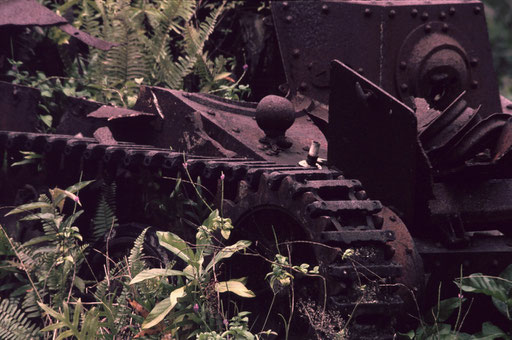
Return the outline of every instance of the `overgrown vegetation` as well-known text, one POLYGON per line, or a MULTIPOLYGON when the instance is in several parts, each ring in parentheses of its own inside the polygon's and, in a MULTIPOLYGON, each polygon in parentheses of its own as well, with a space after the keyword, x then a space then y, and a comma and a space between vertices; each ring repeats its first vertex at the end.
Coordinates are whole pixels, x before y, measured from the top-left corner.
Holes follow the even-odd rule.
MULTIPOLYGON (((250 299, 256 295, 246 287, 246 277, 218 281, 218 268, 234 254, 247 251, 251 242, 241 240, 227 247, 222 243, 231 236, 232 223, 203 202, 200 183, 193 183, 199 198, 196 202, 182 196, 181 182, 179 178, 171 196, 148 202, 148 210, 157 204, 162 214, 179 211, 188 216, 187 225, 194 225, 195 241, 188 242, 176 232, 160 231, 156 233, 159 243, 174 260, 165 262, 147 258, 143 247, 151 229, 145 229, 135 240, 130 252, 119 259, 108 253, 109 234, 120 227, 116 217, 115 186, 106 187, 98 200, 90 237, 85 239, 75 223, 83 213, 78 193, 91 182, 82 182, 65 190, 54 188, 34 202, 14 208, 9 214, 20 216, 19 222, 29 221, 41 227, 41 236, 20 244, 1 227, 0 238, 0 339, 65 339, 115 339, 136 337, 174 339, 256 339, 275 334, 275 330, 253 331, 250 312, 240 310, 230 315, 221 296, 233 294, 250 299), (104 266, 104 273, 94 272, 88 259, 98 252, 104 266), (208 216, 203 222, 195 209, 209 210, 208 216), (105 250, 89 246, 103 242, 107 243, 105 250)), ((44 2, 60 13, 71 16, 74 25, 92 35, 119 44, 107 52, 91 49, 71 53, 64 46, 71 43, 68 36, 53 28, 41 31, 58 46, 65 72, 62 76, 48 76, 42 72, 29 73, 22 62, 13 55, 8 75, 17 83, 38 87, 46 100, 41 105, 41 130, 50 132, 58 116, 59 96, 83 96, 117 105, 130 106, 134 104, 138 87, 142 84, 213 93, 239 100, 251 91, 240 82, 245 73, 234 76, 234 59, 209 50, 207 43, 222 17, 237 5, 239 1, 141 0, 104 1, 74 0, 60 4, 50 1, 44 2)), ((512 265, 497 277, 474 274, 455 280, 460 290, 458 296, 443 300, 418 318, 419 327, 396 337, 410 339, 510 339, 512 335, 512 265), (471 335, 462 331, 467 316, 474 311, 471 294, 488 295, 497 310, 511 322, 504 328, 485 321, 480 332, 471 335)), ((512 95, 510 69, 510 3, 486 0, 492 8, 488 11, 491 35, 498 73, 506 94, 512 95)), ((325 305, 301 301, 297 312, 305 315, 318 338, 342 339, 347 336, 349 321, 334 313, 325 311, 325 305)), ((280 289, 294 284, 295 277, 301 275, 319 276, 318 267, 310 268, 308 264, 293 265, 286 256, 277 253, 274 259, 268 259, 269 271, 266 280, 275 297, 280 289)), ((26 164, 37 161, 37 154, 27 154, 26 164)), ((348 248, 342 256, 350 258, 352 250, 348 248)))
POLYGON ((509 98, 512 98, 512 52, 511 48, 512 44, 512 3, 509 1, 495 0, 484 0, 486 7, 486 14, 489 34, 494 60, 494 66, 500 81, 500 87, 502 94, 509 98))
MULTIPOLYGON (((81 0, 70 0, 62 4, 52 1, 43 1, 45 5, 54 9, 57 13, 71 17, 74 26, 96 37, 115 44, 109 51, 80 46, 68 35, 55 28, 39 28, 30 32, 28 39, 41 40, 41 35, 51 40, 58 52, 58 60, 51 61, 57 65, 61 63, 60 75, 48 76, 42 71, 29 72, 18 54, 11 50, 9 62, 12 68, 6 73, 15 83, 40 88, 43 101, 40 107, 41 130, 48 131, 57 124, 60 118, 62 102, 65 96, 83 97, 120 106, 130 107, 135 104, 140 84, 153 85, 196 92, 206 92, 237 100, 250 94, 250 87, 240 83, 247 69, 245 64, 238 78, 233 74, 236 65, 234 57, 220 54, 211 43, 208 49, 207 43, 221 20, 241 2, 237 1, 145 0, 107 0, 103 1, 81 0)), ((29 48, 25 48, 24 54, 36 54, 29 48)))
MULTIPOLYGON (((197 230, 197 242, 192 246, 172 232, 156 232, 161 245, 176 256, 176 261, 161 263, 159 268, 147 269, 148 263, 144 254, 144 244, 148 228, 137 238, 128 256, 115 261, 108 252, 102 254, 104 261, 104 279, 98 280, 98 268, 91 268, 86 259, 99 250, 86 244, 75 223, 82 214, 78 192, 91 182, 82 182, 65 190, 56 188, 49 191, 49 195, 41 195, 38 201, 22 205, 11 210, 8 215, 20 214, 20 221, 37 221, 42 226, 42 235, 22 244, 16 242, 1 227, 0 250, 1 261, 0 274, 3 283, 0 287, 0 339, 57 338, 100 339, 129 338, 147 336, 174 338, 196 337, 201 339, 258 338, 249 331, 248 313, 241 312, 231 317, 224 313, 218 293, 233 293, 250 299, 255 295, 245 287, 243 278, 219 282, 214 279, 220 263, 251 244, 247 241, 239 241, 230 246, 217 247, 214 243, 215 237, 229 238, 230 220, 219 216, 218 210, 213 210, 210 215, 197 230), (66 200, 70 200, 73 204, 70 214, 66 214, 66 200)), ((108 190, 104 190, 93 221, 94 231, 91 242, 101 233, 111 231, 116 226, 115 209, 110 203, 108 190)))

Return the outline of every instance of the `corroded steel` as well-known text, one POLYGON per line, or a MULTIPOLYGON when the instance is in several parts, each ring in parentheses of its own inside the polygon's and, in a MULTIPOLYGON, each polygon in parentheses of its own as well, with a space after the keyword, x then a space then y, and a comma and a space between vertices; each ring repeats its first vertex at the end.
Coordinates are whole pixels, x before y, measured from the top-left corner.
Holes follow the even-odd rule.
POLYGON ((56 26, 63 31, 73 37, 78 39, 88 45, 103 50, 108 50, 119 44, 105 41, 101 39, 97 38, 77 29, 68 23, 66 19, 58 15, 35 0, 0 0, 0 26, 56 26))
POLYGON ((501 111, 498 87, 493 67, 482 3, 478 1, 451 0, 447 1, 375 1, 371 2, 357 1, 285 1, 272 3, 272 10, 287 78, 290 100, 304 102, 303 96, 309 98, 310 111, 314 111, 315 102, 327 103, 329 97, 330 61, 337 58, 404 103, 412 107, 412 97, 424 97, 432 106, 442 110, 466 89, 469 93, 467 100, 470 107, 481 105, 483 116, 501 111))

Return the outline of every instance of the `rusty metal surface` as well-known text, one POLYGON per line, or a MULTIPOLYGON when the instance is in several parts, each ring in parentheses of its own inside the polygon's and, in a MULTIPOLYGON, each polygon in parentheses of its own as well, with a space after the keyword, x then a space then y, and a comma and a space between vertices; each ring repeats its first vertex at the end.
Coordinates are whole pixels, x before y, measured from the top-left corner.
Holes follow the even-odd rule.
POLYGON ((312 140, 319 141, 321 145, 319 157, 325 158, 327 142, 318 127, 304 114, 296 114, 294 123, 286 131, 286 140, 293 144, 286 148, 275 145, 263 144, 259 142, 265 135, 264 131, 257 127, 256 112, 257 103, 237 102, 203 94, 185 93, 180 91, 170 90, 154 87, 142 87, 140 96, 134 109, 156 114, 160 111, 164 118, 155 120, 150 138, 146 143, 166 147, 170 145, 177 150, 184 150, 204 155, 212 155, 212 148, 216 148, 215 155, 236 155, 262 160, 267 160, 287 164, 296 164, 305 158, 312 140), (162 133, 169 130, 183 131, 183 135, 162 133))
POLYGON ((382 229, 394 232, 395 239, 390 244, 394 252, 393 261, 401 266, 401 272, 396 281, 401 285, 398 290, 398 293, 404 302, 404 309, 400 316, 402 322, 406 322, 411 321, 406 311, 410 311, 415 310, 416 306, 415 296, 421 296, 425 288, 425 273, 422 259, 417 249, 416 245, 407 228, 403 222, 393 211, 386 207, 379 213, 383 219, 383 224, 382 229))
POLYGON ((332 63, 331 76, 331 97, 329 110, 329 121, 331 132, 328 138, 329 142, 328 158, 331 163, 339 167, 349 176, 360 179, 372 196, 378 197, 387 205, 391 205, 400 211, 408 223, 412 223, 414 212, 418 209, 417 200, 429 195, 430 181, 428 171, 426 175, 421 168, 428 168, 428 162, 421 153, 417 133, 417 121, 413 111, 371 82, 338 61, 332 63), (428 178, 419 178, 420 173, 428 178))
POLYGON ((272 3, 272 11, 291 98, 301 95, 327 104, 329 93, 329 64, 331 60, 338 59, 411 107, 411 97, 424 97, 433 107, 442 110, 464 90, 469 91, 468 106, 475 107, 482 105, 483 117, 501 110, 497 81, 494 73, 482 3, 478 1, 377 1, 373 2, 361 1, 285 1, 272 3))
POLYGON ((0 3, 0 26, 7 25, 33 25, 42 26, 63 24, 67 24, 66 19, 58 15, 35 0, 2 0, 0 3))
POLYGON ((454 217, 462 223, 466 231, 487 230, 507 228, 512 222, 512 179, 499 179, 475 180, 467 181, 462 179, 457 182, 453 181, 450 183, 436 183, 434 186, 434 199, 430 201, 429 206, 432 216, 438 220, 446 219, 454 217))
POLYGON ((5 130, 30 132, 35 131, 37 120, 36 110, 40 99, 40 92, 36 89, 24 86, 12 84, 0 81, 0 129, 5 130))
POLYGON ((465 272, 483 272, 497 275, 509 264, 512 253, 512 238, 490 233, 473 233, 470 237, 471 246, 464 249, 446 249, 442 244, 420 239, 416 240, 416 247, 423 259, 424 266, 426 271, 435 273, 440 276, 440 270, 445 275, 453 275, 450 277, 455 277, 460 276, 461 265, 465 272))
POLYGON ((119 44, 108 42, 90 35, 85 32, 79 30, 67 22, 67 20, 41 4, 35 0, 2 0, 0 3, 0 26, 10 25, 21 26, 51 26, 55 25, 63 31, 73 37, 78 39, 88 45, 103 50, 108 50, 119 44))
POLYGON ((75 38, 90 46, 97 48, 101 50, 110 50, 112 47, 120 45, 118 43, 110 42, 94 37, 87 33, 76 28, 70 24, 66 23, 67 24, 62 24, 58 25, 59 30, 60 29, 74 38, 75 38))

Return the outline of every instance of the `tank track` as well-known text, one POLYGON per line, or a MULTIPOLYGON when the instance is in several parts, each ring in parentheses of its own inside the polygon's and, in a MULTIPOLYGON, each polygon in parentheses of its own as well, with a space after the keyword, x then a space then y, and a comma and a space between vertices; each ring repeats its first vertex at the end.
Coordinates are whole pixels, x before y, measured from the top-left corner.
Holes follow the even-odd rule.
POLYGON ((226 197, 224 215, 233 219, 236 231, 238 221, 255 207, 273 205, 283 210, 303 228, 302 232, 306 239, 302 241, 311 243, 311 251, 320 267, 320 273, 327 278, 328 291, 327 306, 350 318, 349 338, 360 339, 383 339, 392 338, 392 324, 402 305, 401 300, 392 286, 401 271, 400 266, 392 262, 393 251, 388 243, 394 240, 393 232, 381 229, 383 220, 379 213, 382 208, 381 202, 368 199, 359 181, 344 178, 339 171, 327 169, 311 169, 262 161, 254 161, 243 158, 217 158, 194 156, 145 145, 120 142, 114 145, 99 144, 94 138, 79 138, 71 136, 20 132, 0 131, 0 150, 3 155, 13 155, 23 151, 31 151, 43 154, 45 158, 54 160, 55 167, 72 167, 89 168, 114 166, 125 168, 144 167, 158 170, 167 175, 176 176, 185 165, 192 178, 200 177, 203 182, 216 182, 224 172, 226 197), (344 258, 340 256, 348 249, 351 255, 344 258))

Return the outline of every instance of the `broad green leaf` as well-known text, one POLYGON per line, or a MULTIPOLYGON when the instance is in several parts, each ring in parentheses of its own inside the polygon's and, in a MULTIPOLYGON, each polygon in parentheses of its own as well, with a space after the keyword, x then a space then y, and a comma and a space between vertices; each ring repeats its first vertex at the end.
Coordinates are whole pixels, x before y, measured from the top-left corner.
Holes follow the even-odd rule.
POLYGON ((207 227, 210 230, 214 229, 213 228, 213 224, 216 218, 217 219, 219 216, 219 211, 216 209, 210 213, 208 217, 203 223, 203 225, 207 227))
POLYGON ((399 340, 404 340, 408 339, 410 340, 414 339, 415 335, 415 331, 413 330, 410 331, 406 333, 402 333, 398 332, 396 334, 396 339, 399 340))
POLYGON ((40 220, 42 220, 51 221, 55 219, 55 214, 51 213, 33 213, 31 214, 26 216, 20 219, 20 221, 40 220))
POLYGON ((80 292, 84 293, 85 289, 85 283, 83 279, 77 276, 75 276, 73 283, 75 287, 77 287, 80 291, 80 292))
POLYGON ((508 295, 512 288, 512 281, 499 277, 492 277, 484 275, 480 273, 476 273, 462 279, 456 283, 461 289, 467 292, 480 293, 491 296, 494 304, 499 311, 508 318, 511 319, 510 311, 512 303, 508 300, 508 295))
POLYGON ((241 282, 239 281, 232 280, 228 281, 218 282, 216 285, 216 290, 220 293, 227 292, 231 292, 242 297, 251 298, 255 297, 256 295, 250 290, 241 282))
POLYGON ((155 306, 148 315, 142 325, 142 328, 150 328, 154 326, 163 320, 168 313, 172 310, 171 303, 170 299, 166 298, 155 305, 155 306))
POLYGON ((131 285, 150 279, 157 277, 166 276, 186 276, 187 274, 182 271, 167 269, 154 268, 154 269, 145 270, 136 275, 130 282, 129 284, 131 285))
POLYGON ((79 298, 76 304, 74 309, 73 318, 72 322, 74 327, 78 329, 78 327, 80 320, 80 314, 83 308, 82 307, 81 299, 79 298))
POLYGON ((474 335, 472 339, 475 340, 490 340, 501 339, 508 340, 511 338, 498 327, 489 322, 486 322, 482 324, 482 331, 479 333, 474 335))
POLYGON ((54 188, 49 190, 52 197, 52 202, 53 200, 54 205, 58 207, 60 211, 62 211, 65 197, 67 197, 81 206, 81 203, 78 196, 66 190, 63 190, 58 188, 54 188))
POLYGON ((455 310, 457 310, 466 299, 464 298, 461 299, 457 297, 447 299, 439 301, 439 304, 432 308, 428 315, 426 321, 430 323, 439 322, 443 322, 447 320, 451 316, 455 310))
POLYGON ((458 284, 461 289, 467 292, 482 293, 496 298, 503 301, 507 299, 503 289, 495 279, 480 273, 476 273, 461 279, 459 284, 458 284))
POLYGON ((229 239, 231 231, 229 230, 222 229, 221 232, 222 237, 227 240, 228 239, 229 239))
POLYGON ((65 325, 63 322, 56 322, 58 323, 49 324, 51 325, 44 327, 46 328, 41 329, 41 332, 47 332, 55 330, 66 326, 65 325))
POLYGON ((171 292, 170 297, 163 300, 156 305, 151 311, 142 325, 142 328, 146 329, 154 326, 161 322, 174 307, 177 303, 179 298, 183 298, 186 294, 185 290, 186 286, 183 286, 171 292))
POLYGON ((63 340, 74 335, 74 334, 73 330, 67 330, 67 331, 60 333, 58 337, 54 340, 63 340))
POLYGON ((35 160, 33 159, 25 159, 14 163, 11 165, 12 167, 19 166, 27 164, 34 164, 35 162, 35 160))
POLYGON ((96 180, 91 180, 87 181, 82 181, 74 185, 67 188, 66 189, 67 192, 74 194, 88 185, 94 182, 96 180))
POLYGON ((42 309, 48 314, 58 320, 62 320, 62 315, 52 309, 48 306, 40 302, 37 302, 40 308, 42 309))
POLYGON ((31 246, 39 243, 51 241, 55 240, 55 236, 41 236, 39 237, 35 237, 24 243, 23 246, 31 246))
POLYGON ((194 257, 194 253, 191 248, 187 244, 187 243, 174 233, 168 232, 157 231, 157 236, 159 240, 161 246, 167 249, 183 260, 188 264, 194 257))
POLYGON ((226 78, 232 75, 231 74, 230 72, 224 72, 219 74, 214 77, 214 81, 218 81, 226 78))
POLYGON ((229 246, 224 247, 223 249, 218 252, 207 266, 205 270, 207 272, 208 272, 216 265, 222 260, 230 257, 235 253, 241 250, 245 249, 251 245, 251 241, 244 240, 240 240, 234 244, 229 246))
POLYGON ((52 127, 53 117, 50 115, 38 115, 39 119, 48 127, 52 127))
POLYGON ((51 205, 45 202, 33 202, 31 203, 23 204, 8 212, 5 216, 7 216, 15 214, 22 213, 37 209, 51 209, 52 207, 51 205))
POLYGON ((512 285, 512 264, 510 265, 508 265, 505 269, 499 276, 504 279, 508 280, 512 285))

